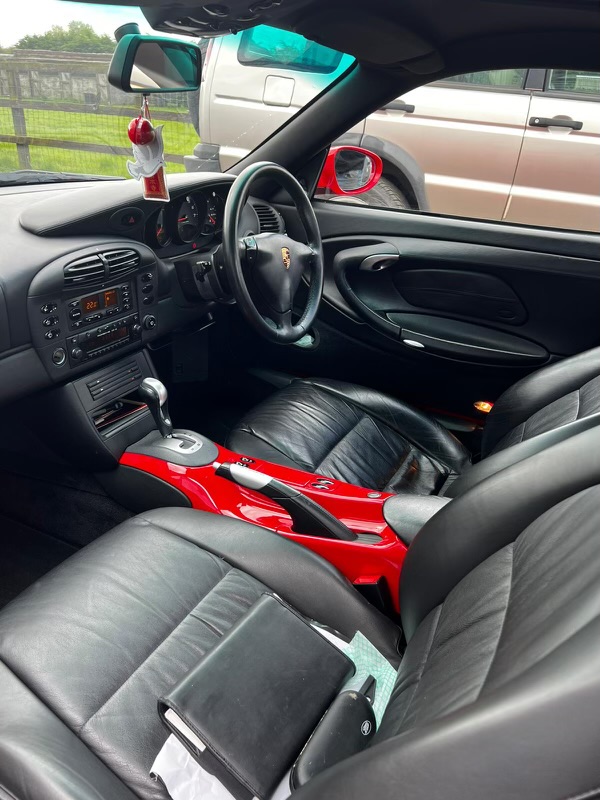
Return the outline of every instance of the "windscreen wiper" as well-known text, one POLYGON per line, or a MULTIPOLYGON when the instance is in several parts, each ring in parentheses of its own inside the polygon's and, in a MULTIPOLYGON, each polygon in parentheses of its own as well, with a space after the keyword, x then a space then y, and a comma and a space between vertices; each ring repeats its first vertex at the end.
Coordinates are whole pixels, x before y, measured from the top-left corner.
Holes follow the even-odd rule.
POLYGON ((15 171, 0 173, 0 186, 27 185, 49 183, 78 182, 109 180, 107 181, 123 180, 123 178, 108 176, 39 170, 19 170, 15 171))

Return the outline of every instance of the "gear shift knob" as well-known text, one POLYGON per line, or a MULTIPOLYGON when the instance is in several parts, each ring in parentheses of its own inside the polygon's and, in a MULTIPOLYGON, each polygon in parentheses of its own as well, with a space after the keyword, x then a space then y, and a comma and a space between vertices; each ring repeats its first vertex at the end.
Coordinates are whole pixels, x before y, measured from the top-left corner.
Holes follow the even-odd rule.
POLYGON ((139 390, 140 395, 147 404, 162 438, 171 438, 173 431, 173 425, 169 416, 168 403, 168 393, 166 388, 162 382, 154 378, 145 378, 140 385, 139 390))

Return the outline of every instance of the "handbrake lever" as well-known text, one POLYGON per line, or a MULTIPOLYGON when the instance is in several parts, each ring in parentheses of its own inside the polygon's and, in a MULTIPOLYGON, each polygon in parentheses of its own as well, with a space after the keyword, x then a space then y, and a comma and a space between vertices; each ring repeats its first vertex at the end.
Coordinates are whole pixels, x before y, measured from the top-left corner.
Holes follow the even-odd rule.
POLYGON ((268 475, 232 462, 226 462, 217 466, 215 470, 216 474, 234 483, 262 494, 282 506, 292 518, 292 528, 296 533, 349 541, 357 539, 356 534, 320 505, 297 490, 268 475))

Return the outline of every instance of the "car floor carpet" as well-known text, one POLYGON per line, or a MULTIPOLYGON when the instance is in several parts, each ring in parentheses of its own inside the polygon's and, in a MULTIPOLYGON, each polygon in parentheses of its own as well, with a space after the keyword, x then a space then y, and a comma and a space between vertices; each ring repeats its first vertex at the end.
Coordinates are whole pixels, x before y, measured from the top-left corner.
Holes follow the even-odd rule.
POLYGON ((77 551, 76 547, 32 528, 6 516, 0 514, 0 608, 2 607, 45 574, 77 551))

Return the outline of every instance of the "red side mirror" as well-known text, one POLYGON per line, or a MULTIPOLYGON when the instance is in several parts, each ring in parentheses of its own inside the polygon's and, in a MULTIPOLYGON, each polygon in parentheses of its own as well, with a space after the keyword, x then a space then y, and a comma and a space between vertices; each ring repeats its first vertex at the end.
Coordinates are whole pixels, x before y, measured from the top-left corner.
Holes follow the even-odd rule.
POLYGON ((374 187, 381 177, 383 169, 383 163, 380 157, 374 153, 364 148, 352 146, 340 146, 331 148, 327 157, 317 186, 318 190, 338 195, 358 195, 368 191, 374 187))

